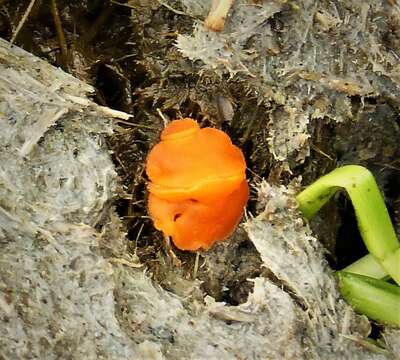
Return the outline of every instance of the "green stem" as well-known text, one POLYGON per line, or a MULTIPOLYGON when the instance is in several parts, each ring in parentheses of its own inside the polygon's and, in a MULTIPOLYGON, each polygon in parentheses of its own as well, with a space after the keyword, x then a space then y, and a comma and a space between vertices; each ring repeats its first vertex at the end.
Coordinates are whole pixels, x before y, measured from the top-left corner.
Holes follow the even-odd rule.
POLYGON ((339 285, 342 295, 346 300, 356 311, 366 315, 370 318, 385 324, 400 326, 400 287, 383 281, 360 275, 341 271, 337 273, 339 280, 339 285))
POLYGON ((368 254, 342 270, 344 271, 361 275, 363 275, 377 279, 384 279, 388 277, 386 271, 379 264, 371 254, 368 254))
MULTIPOLYGON (((393 254, 400 248, 400 244, 397 238, 387 210, 381 194, 373 176, 366 168, 354 165, 349 165, 335 169, 330 173, 322 177, 308 187, 297 196, 300 210, 307 219, 311 218, 330 198, 339 188, 344 188, 348 193, 353 205, 357 219, 359 230, 367 248, 378 264, 400 285, 400 269, 398 265, 395 261, 391 260, 393 254)), ((358 269, 355 264, 352 269, 358 269)))

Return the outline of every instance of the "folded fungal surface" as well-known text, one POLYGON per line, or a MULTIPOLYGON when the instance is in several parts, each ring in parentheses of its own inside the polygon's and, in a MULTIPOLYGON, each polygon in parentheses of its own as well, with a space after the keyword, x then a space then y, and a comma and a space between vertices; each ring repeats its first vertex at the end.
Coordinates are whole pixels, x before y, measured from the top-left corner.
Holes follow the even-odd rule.
POLYGON ((148 156, 146 166, 146 172, 150 180, 149 185, 148 210, 156 228, 161 231, 167 236, 171 236, 174 243, 179 249, 186 250, 208 249, 215 242, 227 238, 233 231, 240 220, 249 195, 249 190, 245 175, 246 165, 244 157, 240 149, 232 144, 231 140, 227 134, 220 130, 208 127, 200 128, 196 121, 187 118, 173 121, 162 132, 160 142, 153 147, 148 156))

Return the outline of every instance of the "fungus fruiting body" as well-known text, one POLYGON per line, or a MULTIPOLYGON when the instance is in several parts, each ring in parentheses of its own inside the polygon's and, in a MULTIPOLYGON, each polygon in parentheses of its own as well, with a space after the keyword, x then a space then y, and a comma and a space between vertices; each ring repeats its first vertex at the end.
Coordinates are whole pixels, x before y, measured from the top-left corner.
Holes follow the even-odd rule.
POLYGON ((146 172, 150 180, 149 185, 148 210, 156 228, 161 231, 167 236, 171 236, 174 243, 179 249, 186 250, 208 249, 215 242, 227 238, 233 231, 240 219, 249 196, 249 190, 245 175, 246 163, 243 155, 240 149, 233 145, 228 135, 222 131, 212 128, 200 128, 196 121, 189 119, 173 120, 164 130, 161 135, 161 141, 153 147, 147 158, 146 172))

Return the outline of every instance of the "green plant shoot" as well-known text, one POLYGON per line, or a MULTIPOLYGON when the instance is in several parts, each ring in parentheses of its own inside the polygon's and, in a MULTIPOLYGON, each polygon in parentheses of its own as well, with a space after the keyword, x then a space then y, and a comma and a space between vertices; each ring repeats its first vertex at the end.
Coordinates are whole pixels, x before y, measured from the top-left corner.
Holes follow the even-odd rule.
POLYGON ((343 271, 338 272, 339 282, 339 286, 344 297, 353 307, 357 311, 366 315, 373 320, 379 321, 385 324, 400 326, 400 287, 392 284, 365 276, 350 273, 343 271))
POLYGON ((400 285, 400 243, 397 237, 381 194, 373 176, 365 167, 350 165, 335 169, 330 173, 322 177, 308 187, 297 196, 299 207, 305 218, 310 219, 336 192, 342 188, 346 190, 353 204, 360 232, 369 254, 338 273, 341 292, 345 299, 358 311, 368 316, 372 319, 388 324, 400 326, 400 288, 383 280, 391 277, 396 283, 400 285))

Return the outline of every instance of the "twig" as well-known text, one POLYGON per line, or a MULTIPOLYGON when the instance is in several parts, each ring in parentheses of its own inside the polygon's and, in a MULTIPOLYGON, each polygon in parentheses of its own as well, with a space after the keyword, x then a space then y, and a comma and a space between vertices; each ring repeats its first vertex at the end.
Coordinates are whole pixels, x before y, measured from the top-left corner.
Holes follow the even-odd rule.
MULTIPOLYGON (((195 18, 195 17, 189 14, 182 11, 176 9, 172 7, 166 3, 160 0, 158 0, 158 3, 162 6, 163 6, 172 12, 178 15, 189 16, 187 17, 195 18)), ((109 1, 113 4, 125 7, 132 9, 135 9, 135 6, 134 6, 127 4, 122 3, 115 0, 113 0, 109 1)))
POLYGON ((172 262, 173 265, 177 267, 181 267, 182 266, 182 262, 180 260, 177 256, 172 249, 170 239, 170 237, 166 235, 164 235, 164 248, 169 258, 172 262))
POLYGON ((81 97, 68 94, 64 94, 64 97, 74 103, 83 106, 88 107, 90 106, 101 112, 103 115, 122 120, 128 120, 134 116, 132 115, 122 111, 112 109, 108 107, 99 105, 93 102, 86 98, 81 97))
POLYGON ((164 128, 167 127, 167 126, 169 122, 169 121, 158 107, 157 110, 157 111, 159 115, 163 121, 164 128))
POLYGON ((163 6, 172 12, 176 14, 181 15, 188 16, 192 18, 196 18, 195 17, 182 11, 175 9, 169 5, 164 2, 160 0, 158 0, 159 4, 163 6))
POLYGON ((125 175, 129 175, 128 171, 123 163, 117 154, 115 152, 115 158, 123 170, 125 174, 125 175))
POLYGON ((142 232, 144 225, 144 223, 142 223, 140 228, 135 239, 135 248, 134 253, 136 256, 137 252, 137 249, 138 241, 142 232))
POLYGON ((193 271, 193 279, 196 279, 197 277, 199 266, 199 260, 200 254, 198 251, 196 254, 194 266, 193 271))
POLYGON ((12 45, 16 39, 19 33, 27 19, 34 5, 36 0, 31 0, 22 18, 18 24, 18 25, 11 39, 10 44, 12 45))
POLYGON ((314 150, 318 153, 333 161, 334 159, 329 155, 316 146, 314 145, 311 146, 313 150, 314 150))
POLYGON ((51 3, 51 11, 55 25, 57 35, 59 44, 61 49, 61 55, 62 57, 61 61, 64 68, 68 68, 68 49, 63 29, 61 20, 57 6, 57 4, 56 0, 52 0, 51 3))
POLYGON ((117 119, 126 120, 130 119, 133 115, 117 110, 112 109, 104 106, 98 106, 98 110, 100 111, 107 116, 109 116, 117 119))

